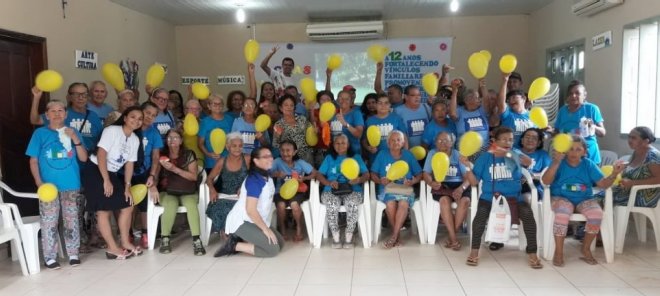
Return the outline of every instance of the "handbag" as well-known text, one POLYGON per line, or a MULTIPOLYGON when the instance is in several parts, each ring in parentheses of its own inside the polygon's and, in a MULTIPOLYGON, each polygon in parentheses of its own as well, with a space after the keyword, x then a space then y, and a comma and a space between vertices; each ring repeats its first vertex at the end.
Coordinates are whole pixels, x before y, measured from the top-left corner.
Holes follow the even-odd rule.
POLYGON ((412 196, 414 193, 413 187, 404 185, 402 184, 390 183, 385 186, 385 193, 391 194, 400 195, 412 196))
POLYGON ((336 196, 348 195, 349 194, 353 192, 353 189, 351 184, 347 183, 338 183, 338 188, 334 189, 334 188, 331 189, 331 193, 336 196))
POLYGON ((508 202, 505 197, 501 195, 498 195, 493 197, 491 209, 489 217, 485 240, 486 242, 504 243, 509 240, 511 224, 511 215, 508 202))
MULTIPOLYGON (((163 174, 159 184, 161 188, 169 194, 178 196, 182 195, 186 195, 193 194, 197 192, 198 183, 201 182, 201 174, 198 174, 197 180, 193 181, 186 179, 179 175, 169 172, 162 170, 163 174)), ((177 167, 181 169, 185 169, 191 161, 190 159, 192 154, 192 160, 195 161, 194 154, 190 153, 187 149, 182 157, 177 158, 173 164, 177 167), (182 161, 186 163, 180 165, 182 161)))

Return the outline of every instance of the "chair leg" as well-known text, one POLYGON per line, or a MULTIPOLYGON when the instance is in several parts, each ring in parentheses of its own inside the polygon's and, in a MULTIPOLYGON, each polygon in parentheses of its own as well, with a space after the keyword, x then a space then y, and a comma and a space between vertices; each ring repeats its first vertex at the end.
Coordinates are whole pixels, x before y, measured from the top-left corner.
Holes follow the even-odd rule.
POLYGON ((308 237, 309 244, 313 244, 313 237, 314 239, 313 233, 314 233, 312 217, 310 205, 310 201, 304 201, 300 206, 303 213, 303 216, 308 237))
POLYGON ((17 229, 14 236, 12 240, 12 245, 16 245, 16 252, 21 268, 23 275, 26 276, 30 274, 27 265, 24 251, 22 246, 21 245, 21 240, 17 229))
POLYGON ((429 201, 429 218, 428 216, 429 223, 427 224, 428 230, 428 243, 433 245, 436 241, 437 235, 438 225, 440 218, 440 206, 439 202, 429 201))
POLYGON ((359 206, 358 211, 358 228, 359 226, 360 233, 364 248, 370 248, 371 244, 370 239, 368 234, 367 221, 365 214, 365 212, 363 206, 359 206))
MULTIPOLYGON (((606 258, 606 263, 612 263, 614 255, 614 238, 615 236, 613 230, 613 222, 611 218, 611 213, 603 217, 601 229, 601 235, 603 242, 603 247, 606 258)), ((595 245, 595 240, 594 241, 594 247, 595 245)))
POLYGON ((413 206, 413 210, 414 216, 416 223, 415 223, 418 229, 418 234, 420 242, 420 244, 426 244, 427 234, 425 230, 424 219, 421 206, 421 203, 415 203, 413 206))
POLYGON ((554 213, 550 213, 544 216, 543 231, 543 257, 547 260, 552 260, 554 253, 555 243, 553 233, 553 229, 554 213))
POLYGON ((38 236, 39 226, 27 224, 23 224, 21 231, 21 235, 26 261, 27 267, 30 274, 36 274, 40 272, 39 251, 38 236))
POLYGON ((614 238, 615 236, 615 252, 621 254, 623 251, 629 218, 630 213, 627 207, 619 206, 614 207, 616 220, 615 233, 614 238))
POLYGON ((158 223, 160 215, 156 215, 155 212, 153 215, 149 216, 147 220, 148 228, 147 234, 148 238, 148 246, 149 250, 153 250, 155 246, 156 234, 158 227, 158 223))
POLYGON ((373 227, 373 245, 377 245, 379 240, 379 236, 381 232, 382 225, 381 224, 383 212, 385 209, 385 204, 379 201, 376 203, 375 210, 374 220, 373 227))
POLYGON ((640 213, 632 213, 635 224, 638 237, 638 239, 642 242, 646 242, 647 240, 646 218, 646 216, 640 213))
POLYGON ((322 204, 318 205, 318 213, 316 216, 316 222, 313 223, 314 230, 312 234, 313 234, 314 238, 313 243, 314 248, 320 248, 320 247, 322 243, 322 237, 324 230, 326 222, 326 206, 322 204))

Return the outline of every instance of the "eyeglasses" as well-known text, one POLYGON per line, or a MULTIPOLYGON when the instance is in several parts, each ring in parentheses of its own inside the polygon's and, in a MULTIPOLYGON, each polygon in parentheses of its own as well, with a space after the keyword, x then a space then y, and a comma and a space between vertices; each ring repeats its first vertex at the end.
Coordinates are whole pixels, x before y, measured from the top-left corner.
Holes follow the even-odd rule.
POLYGON ((220 103, 214 102, 216 103, 209 103, 209 105, 214 106, 221 106, 224 104, 220 103))
POLYGON ((439 143, 442 144, 451 144, 452 142, 451 140, 441 139, 436 141, 439 143))
POLYGON ((72 97, 77 98, 86 98, 88 97, 88 93, 83 93, 71 92, 68 94, 72 97))
POLYGON ((252 104, 244 104, 243 107, 246 108, 256 108, 256 105, 252 104))
POLYGON ((181 137, 177 136, 168 136, 167 139, 169 141, 176 141, 181 139, 181 137))
POLYGON ((154 100, 165 101, 169 100, 169 97, 159 97, 157 96, 152 98, 156 99, 154 100))

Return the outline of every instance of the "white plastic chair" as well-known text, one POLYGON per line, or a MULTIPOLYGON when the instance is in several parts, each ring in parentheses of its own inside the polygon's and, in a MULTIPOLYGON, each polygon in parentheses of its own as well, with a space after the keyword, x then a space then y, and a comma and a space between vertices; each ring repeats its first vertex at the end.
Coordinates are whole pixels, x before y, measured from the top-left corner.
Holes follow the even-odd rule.
POLYGON ((636 185, 631 187, 628 203, 626 206, 614 206, 615 214, 615 223, 616 227, 615 240, 615 253, 622 253, 630 215, 632 212, 638 239, 643 242, 646 242, 647 238, 646 218, 650 220, 654 230, 657 251, 660 252, 660 207, 656 205, 654 208, 646 207, 638 207, 634 206, 637 194, 639 190, 655 188, 660 188, 660 184, 656 184, 652 185, 636 185))
MULTIPOLYGON (((160 217, 164 211, 164 207, 154 204, 153 200, 148 192, 147 200, 148 198, 147 211, 147 230, 149 250, 153 250, 155 245, 156 235, 158 227, 158 222, 160 217)), ((198 208, 200 219, 200 233, 202 234, 206 233, 206 220, 205 213, 208 202, 205 184, 207 175, 203 169, 199 168, 199 170, 202 175, 202 179, 198 189, 199 200, 198 203, 198 208)), ((177 213, 187 213, 186 208, 180 205, 177 209, 177 213)))
MULTIPOLYGON (((422 196, 419 198, 425 198, 427 207, 424 216, 426 219, 426 228, 428 233, 427 242, 429 244, 435 244, 436 239, 437 235, 438 225, 440 218, 441 207, 440 202, 433 199, 431 191, 433 189, 423 181, 421 181, 420 186, 420 192, 422 196)), ((478 198, 476 186, 471 186, 472 196, 478 198)), ((468 227, 470 235, 471 233, 471 227, 469 227, 471 219, 466 219, 466 222, 468 222, 468 227)), ((451 206, 454 211, 457 207, 457 204, 453 201, 451 206)))
POLYGON ((12 213, 13 212, 11 205, 16 206, 12 204, 0 204, 0 215, 2 219, 2 223, 0 226, 0 243, 11 242, 13 251, 17 252, 17 256, 20 263, 22 272, 24 276, 29 274, 24 253, 18 228, 14 224, 12 217, 12 213))
MULTIPOLYGON (((614 256, 614 240, 613 217, 612 192, 611 188, 608 188, 605 192, 603 215, 600 232, 602 237, 603 245, 607 263, 612 263, 614 256)), ((551 194, 549 186, 544 184, 543 211, 543 257, 547 260, 551 260, 554 255, 555 243, 553 232, 553 227, 555 215, 551 207, 551 194)), ((586 217, 583 215, 578 213, 574 213, 570 216, 569 221, 586 221, 586 217)), ((591 246, 592 252, 595 248, 596 240, 595 239, 591 246)))
POLYGON ((615 161, 619 158, 616 152, 607 150, 600 150, 601 160, 601 166, 610 165, 614 164, 615 161))
MULTIPOLYGON (((30 274, 36 274, 40 272, 39 249, 39 244, 38 233, 40 230, 40 216, 36 216, 22 217, 16 204, 4 203, 2 197, 2 192, 0 189, 0 204, 4 204, 8 206, 13 214, 13 222, 15 226, 19 231, 22 247, 19 248, 20 244, 12 243, 12 260, 15 261, 19 259, 19 249, 24 254, 28 270, 30 274)), ((11 189, 8 185, 1 181, 0 182, 0 188, 8 192, 12 195, 17 197, 26 198, 38 199, 38 194, 17 192, 11 189)), ((62 245, 60 242, 60 256, 63 256, 62 245)))
MULTIPOLYGON (((320 183, 314 179, 311 186, 315 188, 314 195, 310 195, 310 201, 313 201, 318 204, 316 215, 313 215, 314 219, 313 225, 315 226, 313 244, 315 248, 320 248, 323 238, 328 238, 328 228, 326 206, 320 202, 320 183)), ((369 200, 370 196, 369 191, 369 182, 365 182, 363 185, 363 202, 358 208, 358 225, 364 248, 370 248, 371 244, 371 237, 367 222, 370 218, 371 209, 369 200)), ((346 208, 342 205, 339 211, 342 212, 346 212, 346 208)))
MULTIPOLYGON (((382 229, 381 224, 383 212, 386 208, 386 204, 383 202, 377 199, 377 195, 374 182, 370 182, 370 190, 369 188, 371 207, 374 219, 372 224, 373 234, 372 240, 373 244, 378 244, 379 237, 382 229)), ((420 243, 425 244, 426 242, 427 234, 425 230, 425 225, 424 221, 423 210, 426 206, 426 200, 420 197, 413 205, 410 212, 413 215, 414 223, 411 223, 413 232, 418 234, 420 243)))
MULTIPOLYGON (((205 231, 202 233, 200 237, 204 246, 208 246, 212 229, 213 221, 204 212, 199 214, 205 217, 201 217, 203 222, 205 231)), ((238 200, 238 194, 230 195, 222 194, 218 193, 218 200, 222 199, 231 200, 238 200)), ((210 195, 209 197, 210 191, 206 184, 202 184, 204 187, 205 194, 204 195, 204 202, 208 205, 210 201, 210 195)))
MULTIPOLYGON (((310 200, 303 201, 300 205, 302 211, 309 243, 313 245, 313 233, 314 229, 313 222, 313 213, 317 213, 314 209, 318 208, 316 206, 312 206, 311 201, 311 197, 314 191, 314 186, 310 186, 310 200)), ((277 229, 277 222, 276 207, 274 204, 271 213, 271 227, 277 229)), ((311 184, 316 181, 312 179, 311 184)), ((316 186, 316 191, 318 191, 318 186, 316 186)), ((290 209, 289 205, 286 209, 290 209)))

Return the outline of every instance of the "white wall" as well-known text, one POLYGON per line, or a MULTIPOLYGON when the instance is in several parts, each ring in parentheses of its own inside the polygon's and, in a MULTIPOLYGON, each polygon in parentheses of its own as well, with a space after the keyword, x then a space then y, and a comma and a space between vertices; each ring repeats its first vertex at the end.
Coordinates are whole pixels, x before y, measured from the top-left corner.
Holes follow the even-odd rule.
POLYGON ((605 120, 605 126, 608 132, 606 137, 598 140, 602 149, 615 150, 621 155, 631 153, 625 140, 620 134, 620 108, 623 26, 633 22, 660 15, 660 0, 626 0, 624 4, 590 17, 579 17, 571 14, 571 6, 575 1, 556 0, 545 7, 531 14, 530 19, 530 49, 533 59, 533 65, 530 69, 533 75, 545 75, 545 59, 546 49, 580 39, 585 39, 585 82, 588 93, 588 99, 599 106, 605 120), (592 51, 591 37, 608 30, 612 31, 613 41, 612 46, 598 51, 592 51))

